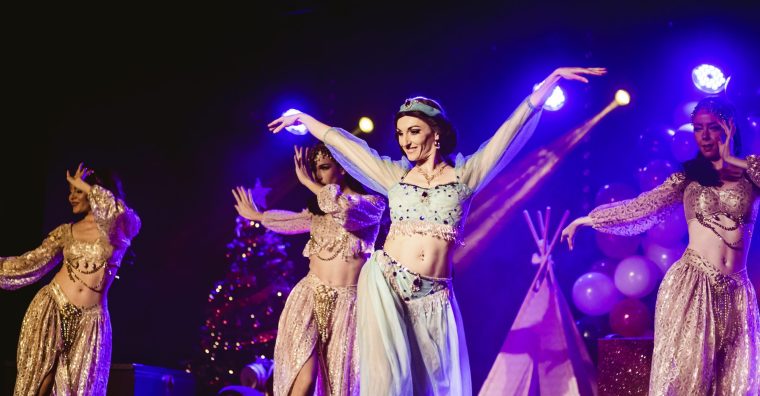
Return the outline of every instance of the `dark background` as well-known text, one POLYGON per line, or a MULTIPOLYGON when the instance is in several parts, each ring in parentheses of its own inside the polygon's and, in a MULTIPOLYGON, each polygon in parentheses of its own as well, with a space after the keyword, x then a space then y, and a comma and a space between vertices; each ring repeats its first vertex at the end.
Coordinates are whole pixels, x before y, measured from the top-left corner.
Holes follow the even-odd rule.
MULTIPOLYGON (((460 132, 460 151, 472 153, 541 79, 558 66, 606 66, 610 74, 589 84, 564 84, 569 100, 560 112, 546 112, 525 153, 546 144, 605 107, 618 87, 630 90, 634 103, 609 115, 544 183, 525 208, 568 208, 577 216, 591 208, 596 190, 613 180, 636 186, 635 171, 652 157, 641 137, 689 121, 679 107, 702 96, 691 83, 690 69, 703 62, 719 65, 732 76, 728 94, 743 114, 756 117, 760 109, 759 8, 729 3, 584 3, 522 2, 518 5, 450 7, 435 4, 371 7, 333 2, 288 1, 252 9, 55 9, 9 11, 5 37, 2 132, 2 189, 0 255, 16 255, 37 246, 46 233, 62 222, 71 221, 64 173, 82 160, 93 166, 116 168, 122 176, 128 202, 141 216, 144 228, 134 242, 136 265, 124 267, 109 296, 114 330, 113 361, 179 367, 196 356, 206 294, 226 270, 225 245, 232 238, 235 214, 229 189, 236 184, 252 185, 257 176, 274 191, 267 197, 271 207, 300 209, 307 191, 296 183, 291 166, 292 144, 313 143, 312 138, 269 134, 265 123, 294 106, 330 124, 352 129, 361 115, 373 117, 377 129, 366 140, 382 154, 399 157, 391 135, 393 113, 406 96, 425 95, 439 99, 460 132)), ((455 281, 468 339, 474 386, 479 389, 512 322, 534 272, 529 260, 534 248, 521 217, 513 215, 475 263, 458 272, 455 281)), ((0 294, 3 316, 0 361, 13 362, 21 317, 40 284, 0 294)), ((600 255, 588 230, 578 238, 579 252, 569 255, 563 246, 555 253, 560 280, 567 297, 573 282, 600 255)), ((758 285, 760 255, 756 240, 751 250, 750 271, 758 285)), ((745 151, 760 152, 756 129, 747 131, 745 151)), ((302 240, 292 239, 298 253, 302 240)))

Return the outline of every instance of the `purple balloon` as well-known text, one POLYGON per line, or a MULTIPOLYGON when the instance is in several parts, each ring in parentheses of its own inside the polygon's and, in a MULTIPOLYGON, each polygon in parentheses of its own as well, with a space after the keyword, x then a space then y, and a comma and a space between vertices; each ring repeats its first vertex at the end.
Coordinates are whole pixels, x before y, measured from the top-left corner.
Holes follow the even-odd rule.
POLYGON ((664 275, 670 267, 680 258, 685 250, 686 246, 682 245, 677 247, 665 247, 649 240, 645 240, 643 246, 646 258, 650 259, 660 270, 664 275))
POLYGON ((687 236, 688 228, 683 209, 679 207, 678 209, 672 211, 670 215, 661 222, 652 227, 646 234, 646 239, 665 247, 673 247, 682 245, 684 237, 687 236))
POLYGON ((637 192, 631 187, 622 183, 611 183, 601 187, 598 191, 595 198, 595 206, 598 206, 612 203, 635 197, 637 192))
POLYGON ((622 260, 617 266, 614 278, 614 284, 621 293, 629 297, 638 298, 648 295, 655 287, 661 275, 661 271, 659 271, 657 266, 645 257, 635 255, 622 260))
POLYGON ((647 165, 639 169, 637 174, 640 188, 643 191, 648 191, 662 184, 675 170, 671 163, 669 161, 660 159, 655 159, 648 162, 647 165))
POLYGON ((609 258, 621 259, 627 257, 635 253, 637 250, 641 240, 641 236, 621 236, 599 232, 595 235, 598 248, 609 258))
POLYGON ((577 279, 573 286, 572 295, 575 305, 582 313, 593 316, 607 314, 618 300, 619 301, 622 297, 609 277, 599 272, 588 272, 577 279))

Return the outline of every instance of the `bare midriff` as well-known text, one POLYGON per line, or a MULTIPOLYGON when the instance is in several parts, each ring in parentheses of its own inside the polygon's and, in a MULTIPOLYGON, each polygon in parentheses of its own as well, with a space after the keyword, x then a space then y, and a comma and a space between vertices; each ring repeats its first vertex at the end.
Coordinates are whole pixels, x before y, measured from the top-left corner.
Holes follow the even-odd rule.
MULTIPOLYGON (((688 220, 688 229, 689 241, 688 248, 695 251, 718 271, 725 275, 744 270, 746 266, 750 237, 750 227, 739 227, 738 229, 729 231, 724 230, 720 230, 720 237, 729 242, 733 243, 737 241, 743 241, 738 244, 738 249, 731 248, 711 230, 699 223, 696 219, 688 220)), ((732 221, 723 218, 726 226, 735 225, 732 221)))
MULTIPOLYGON (((102 284, 102 289, 98 288, 101 292, 96 292, 90 289, 79 281, 72 281, 69 276, 65 265, 55 274, 53 281, 57 283, 68 300, 71 304, 82 307, 89 307, 107 302, 107 294, 115 276, 106 276, 102 284)), ((76 273, 78 277, 89 285, 94 286, 99 285, 105 273, 109 268, 106 266, 95 273, 89 274, 76 273)), ((116 268, 111 268, 112 272, 116 271, 116 268)))
POLYGON ((392 258, 399 263, 412 271, 426 276, 438 278, 450 278, 451 270, 452 257, 456 243, 453 241, 447 241, 431 236, 416 234, 411 236, 402 235, 398 235, 390 237, 386 240, 384 247, 385 252, 392 258))
POLYGON ((309 265, 310 273, 316 276, 324 283, 330 286, 336 287, 353 286, 357 284, 360 272, 363 265, 367 259, 366 255, 346 259, 341 255, 331 260, 326 260, 320 259, 316 254, 311 256, 309 265))

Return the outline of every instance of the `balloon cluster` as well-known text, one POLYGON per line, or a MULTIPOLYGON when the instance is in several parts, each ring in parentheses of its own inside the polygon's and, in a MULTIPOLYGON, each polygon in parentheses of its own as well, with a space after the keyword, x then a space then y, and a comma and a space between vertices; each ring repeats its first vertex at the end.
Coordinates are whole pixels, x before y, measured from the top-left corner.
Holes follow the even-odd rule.
MULTIPOLYGON (((576 321, 584 339, 594 339, 604 336, 604 332, 609 331, 627 337, 641 336, 650 332, 653 321, 653 311, 641 299, 651 295, 664 275, 685 249, 684 238, 687 232, 683 211, 676 209, 663 221, 654 226, 643 235, 630 237, 597 232, 595 238, 597 246, 604 256, 592 263, 588 271, 580 276, 573 285, 572 298, 576 308, 587 316, 576 321), (600 320, 607 314, 607 321, 600 320)), ((670 161, 662 159, 654 159, 638 170, 638 190, 647 191, 661 184, 671 174, 676 171, 670 161)), ((595 206, 614 204, 636 197, 636 188, 621 183, 614 183, 602 186, 596 194, 595 206)))

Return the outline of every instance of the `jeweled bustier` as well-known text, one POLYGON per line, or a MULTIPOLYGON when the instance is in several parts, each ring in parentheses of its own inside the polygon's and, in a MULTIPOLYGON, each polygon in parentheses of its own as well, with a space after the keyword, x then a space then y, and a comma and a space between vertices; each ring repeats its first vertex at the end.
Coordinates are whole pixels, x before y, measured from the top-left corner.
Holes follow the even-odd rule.
POLYGON ((460 182, 457 175, 457 181, 427 188, 405 183, 402 177, 400 182, 390 188, 388 194, 392 222, 389 232, 389 239, 399 235, 410 236, 417 234, 431 236, 447 241, 462 242, 464 221, 471 202, 472 190, 466 185, 460 182))

